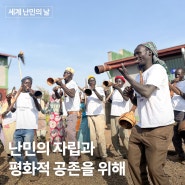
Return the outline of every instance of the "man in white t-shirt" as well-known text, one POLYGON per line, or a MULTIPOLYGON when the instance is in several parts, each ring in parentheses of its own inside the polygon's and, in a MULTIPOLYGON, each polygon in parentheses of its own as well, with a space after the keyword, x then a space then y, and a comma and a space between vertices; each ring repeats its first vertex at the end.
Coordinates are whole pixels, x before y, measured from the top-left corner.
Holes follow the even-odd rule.
POLYGON ((130 130, 124 128, 120 126, 119 121, 120 116, 125 113, 128 112, 129 112, 129 102, 130 102, 128 97, 123 95, 124 86, 125 80, 123 76, 116 76, 115 79, 115 84, 113 84, 113 89, 114 89, 110 98, 108 101, 111 103, 111 137, 112 143, 116 151, 116 156, 121 156, 126 157, 126 152, 123 154, 121 154, 120 149, 120 143, 119 139, 121 139, 123 146, 125 146, 128 151, 128 143, 130 134, 130 130))
MULTIPOLYGON (((25 76, 21 81, 21 86, 18 92, 17 93, 17 100, 15 96, 16 103, 15 101, 15 107, 12 108, 11 111, 15 111, 16 109, 16 129, 14 133, 13 140, 13 145, 16 149, 13 149, 13 154, 12 154, 17 163, 21 163, 21 167, 18 167, 20 171, 24 172, 26 167, 24 164, 26 162, 23 154, 22 149, 25 150, 25 155, 29 163, 31 163, 32 170, 32 174, 39 178, 39 172, 37 162, 38 162, 35 150, 32 145, 34 138, 35 130, 38 129, 38 113, 41 109, 41 107, 37 99, 34 95, 34 91, 31 89, 32 85, 32 78, 29 76, 25 76), (20 147, 23 146, 25 147, 20 147)), ((33 177, 30 181, 34 181, 33 177)))
MULTIPOLYGON (((67 67, 64 72, 63 77, 64 77, 65 85, 62 81, 58 81, 57 84, 58 85, 63 89, 64 93, 64 98, 65 108, 67 112, 66 124, 67 126, 65 129, 66 138, 66 142, 74 142, 75 144, 77 143, 76 134, 76 128, 77 118, 79 114, 80 106, 80 102, 79 91, 77 83, 73 80, 74 71, 75 70, 70 67, 67 67)), ((78 156, 72 156, 70 150, 69 151, 69 162, 77 162, 78 160, 78 156)), ((61 98, 61 94, 58 93, 57 88, 53 90, 54 91, 57 98, 61 98)))
POLYGON ((164 172, 164 166, 167 154, 168 147, 171 141, 172 137, 174 121, 174 117, 169 90, 168 80, 168 76, 165 69, 166 68, 165 63, 158 58, 156 46, 153 42, 146 42, 148 43, 141 44, 137 46, 134 52, 134 55, 138 61, 139 68, 142 72, 143 84, 139 83, 140 81, 140 76, 138 75, 135 80, 128 74, 127 69, 123 66, 119 70, 120 72, 130 84, 134 88, 126 87, 123 94, 130 96, 132 102, 137 106, 139 117, 139 123, 133 128, 129 139, 128 160, 130 173, 134 184, 150 184, 148 178, 148 174, 153 184, 157 185, 170 185, 169 178, 164 172), (136 96, 133 94, 133 88, 136 93, 136 96), (148 170, 146 169, 148 166, 148 170), (149 172, 147 175, 147 171, 149 172))
POLYGON ((178 127, 181 121, 185 120, 185 78, 184 80, 185 70, 182 68, 177 68, 175 72, 175 78, 172 82, 172 84, 180 90, 180 95, 176 95, 178 94, 174 93, 172 99, 172 103, 174 111, 174 115, 176 123, 177 123, 174 127, 174 134, 172 139, 175 150, 177 153, 180 160, 183 161, 185 160, 185 154, 182 145, 182 139, 178 131, 178 127))
POLYGON ((93 143, 94 148, 95 147, 93 155, 94 155, 96 159, 100 159, 104 161, 106 161, 107 153, 106 149, 105 132, 105 114, 103 101, 105 96, 104 89, 101 87, 96 87, 96 80, 94 76, 89 76, 88 78, 88 82, 89 86, 92 91, 92 93, 90 96, 86 96, 86 113, 88 120, 88 124, 90 131, 90 139, 93 143))

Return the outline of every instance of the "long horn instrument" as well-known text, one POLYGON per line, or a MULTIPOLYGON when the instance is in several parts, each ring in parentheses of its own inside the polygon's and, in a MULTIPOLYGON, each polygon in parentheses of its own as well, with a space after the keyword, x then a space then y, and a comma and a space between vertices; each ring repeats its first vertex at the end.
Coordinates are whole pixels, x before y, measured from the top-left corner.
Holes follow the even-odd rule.
POLYGON ((41 98, 42 96, 42 92, 38 90, 34 91, 34 94, 35 98, 41 98))
POLYGON ((82 92, 86 94, 86 96, 91 96, 92 94, 92 90, 88 88, 84 88, 84 89, 78 86, 78 87, 82 92))
POLYGON ((113 90, 107 97, 105 100, 105 104, 107 102, 112 95, 113 94, 113 90))
POLYGON ((65 79, 66 77, 61 78, 57 78, 55 79, 50 77, 47 79, 47 83, 50 87, 51 86, 57 82, 65 79))
POLYGON ((11 91, 12 92, 6 95, 7 100, 8 98, 12 98, 13 95, 16 90, 16 88, 14 86, 11 91))
POLYGON ((91 96, 92 94, 92 90, 87 88, 87 89, 84 90, 84 92, 87 96, 91 96))
MULTIPOLYGON (((98 74, 108 71, 113 70, 111 69, 116 69, 122 67, 122 64, 123 62, 119 63, 116 64, 114 63, 112 64, 107 64, 95 66, 94 69, 95 73, 98 74)), ((131 64, 135 64, 138 62, 134 61, 135 62, 131 61, 129 62, 124 62, 124 65, 131 64)), ((122 59, 118 59, 120 60, 117 60, 117 62, 120 61, 122 61, 122 59)))
POLYGON ((103 85, 107 87, 109 87, 113 85, 113 82, 109 81, 103 81, 103 85))

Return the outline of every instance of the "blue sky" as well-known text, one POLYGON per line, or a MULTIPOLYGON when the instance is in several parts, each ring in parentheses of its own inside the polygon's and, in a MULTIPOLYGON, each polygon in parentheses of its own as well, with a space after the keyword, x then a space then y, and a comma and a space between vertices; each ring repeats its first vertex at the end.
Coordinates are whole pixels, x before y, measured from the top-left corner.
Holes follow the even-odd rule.
MULTIPOLYGON (((1 26, 0 33, 1 36, 0 53, 6 53, 14 55, 18 54, 20 50, 24 50, 26 66, 21 64, 22 75, 23 77, 28 75, 33 77, 33 88, 42 87, 51 91, 52 88, 46 84, 47 77, 61 77, 66 67, 70 66, 75 69, 74 79, 82 88, 85 84, 85 79, 89 75, 94 75, 97 79, 97 84, 101 85, 104 80, 108 80, 107 73, 96 75, 94 71, 94 66, 103 64, 108 61, 108 57, 107 52, 112 51, 118 52, 121 48, 132 52, 138 44, 148 41, 152 41, 156 44, 158 49, 162 49, 178 45, 185 44, 185 13, 184 9, 185 5, 185 0, 129 0, 61 0, 0 0, 0 22, 1 26), (48 18, 44 17, 41 18, 23 17, 16 18, 7 16, 6 8, 22 7, 26 8, 35 7, 51 7, 52 11, 52 16, 48 18)), ((13 59, 9 71, 9 86, 10 90, 13 86, 20 87, 20 77, 17 59, 13 59)))

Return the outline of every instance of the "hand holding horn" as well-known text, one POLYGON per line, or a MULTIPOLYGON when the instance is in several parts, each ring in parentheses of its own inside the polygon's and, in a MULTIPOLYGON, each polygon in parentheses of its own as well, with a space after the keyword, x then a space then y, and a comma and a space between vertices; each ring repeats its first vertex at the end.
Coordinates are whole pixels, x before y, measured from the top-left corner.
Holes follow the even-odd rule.
POLYGON ((123 95, 129 97, 129 98, 133 97, 134 91, 132 87, 133 86, 129 86, 125 87, 125 89, 123 91, 123 95))
POLYGON ((58 91, 60 92, 57 91, 62 87, 58 86, 54 86, 56 87, 53 87, 52 91, 53 89, 54 93, 56 93, 58 92, 61 97, 62 96, 64 95, 64 94, 62 90, 58 91))
POLYGON ((170 83, 169 82, 169 86, 170 90, 171 90, 177 94, 177 95, 181 95, 181 90, 175 86, 170 83))
POLYGON ((9 111, 11 111, 15 103, 21 92, 23 88, 22 86, 21 86, 16 94, 14 99, 12 100, 11 104, 7 109, 6 111, 2 113, 2 118, 4 118, 9 111))

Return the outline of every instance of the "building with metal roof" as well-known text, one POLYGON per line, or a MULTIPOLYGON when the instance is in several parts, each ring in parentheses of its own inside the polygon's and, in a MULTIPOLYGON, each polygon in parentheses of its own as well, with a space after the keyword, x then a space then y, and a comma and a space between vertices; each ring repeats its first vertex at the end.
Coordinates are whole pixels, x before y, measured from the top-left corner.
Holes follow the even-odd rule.
MULTIPOLYGON (((106 71, 108 72, 111 79, 112 79, 117 75, 119 75, 119 71, 117 69, 119 66, 120 68, 122 63, 126 66, 128 71, 131 76, 135 77, 138 73, 139 72, 137 66, 138 63, 136 59, 132 53, 126 50, 120 50, 120 52, 118 53, 112 52, 108 52, 108 59, 109 61, 104 63, 104 64, 99 66, 95 66, 95 71, 98 75, 99 74, 106 71)), ((166 64, 168 67, 169 71, 173 71, 171 72, 173 73, 174 69, 178 68, 179 67, 184 67, 185 65, 185 43, 184 45, 180 45, 164 49, 160 50, 158 50, 158 55, 160 59, 164 60, 166 64)), ((171 74, 170 78, 173 78, 173 75, 174 74, 171 74)))
POLYGON ((11 63, 11 59, 13 58, 17 58, 18 57, 13 55, 2 53, 0 53, 0 92, 2 95, 2 97, 3 101, 6 97, 7 92, 8 88, 8 76, 9 68, 11 63))

